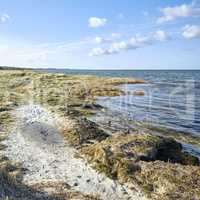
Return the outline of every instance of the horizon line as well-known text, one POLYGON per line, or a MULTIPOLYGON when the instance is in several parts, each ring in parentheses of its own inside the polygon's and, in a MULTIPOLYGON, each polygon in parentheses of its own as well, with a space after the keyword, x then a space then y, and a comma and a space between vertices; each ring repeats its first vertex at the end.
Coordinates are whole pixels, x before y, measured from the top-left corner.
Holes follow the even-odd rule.
POLYGON ((200 70, 200 69, 194 68, 190 68, 184 69, 178 68, 170 69, 164 68, 160 69, 156 68, 152 68, 148 69, 144 68, 136 68, 132 69, 128 68, 98 68, 90 69, 92 68, 78 68, 62 67, 51 67, 53 68, 49 67, 24 67, 20 66, 22 67, 14 66, 1 66, 0 64, 0 68, 8 68, 19 69, 36 70, 92 70, 90 71, 95 70, 101 70, 112 71, 110 70, 120 71, 125 70, 123 71, 140 70, 156 70, 154 71, 158 70, 165 71, 165 70, 172 71, 177 70, 182 71, 186 70, 187 71, 196 70, 200 70))

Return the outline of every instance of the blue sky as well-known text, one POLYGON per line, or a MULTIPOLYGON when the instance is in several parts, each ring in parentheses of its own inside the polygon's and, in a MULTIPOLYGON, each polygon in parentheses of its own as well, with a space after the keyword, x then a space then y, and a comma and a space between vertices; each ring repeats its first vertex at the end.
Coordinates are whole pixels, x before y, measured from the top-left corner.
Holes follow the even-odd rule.
POLYGON ((81 68, 94 69, 200 69, 200 1, 178 0, 118 0, 73 0, 69 1, 65 0, 0 0, 0 65, 30 67, 49 67, 81 69, 81 68))

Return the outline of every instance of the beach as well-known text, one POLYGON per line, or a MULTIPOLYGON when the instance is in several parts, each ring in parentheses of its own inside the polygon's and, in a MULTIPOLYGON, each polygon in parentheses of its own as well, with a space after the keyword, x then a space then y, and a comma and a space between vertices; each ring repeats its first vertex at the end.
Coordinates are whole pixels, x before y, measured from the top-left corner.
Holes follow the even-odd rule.
POLYGON ((113 114, 109 119, 109 110, 103 105, 98 102, 104 98, 115 98, 129 95, 144 96, 141 92, 131 94, 122 88, 121 85, 142 85, 149 82, 140 78, 122 77, 106 77, 90 75, 73 75, 56 73, 38 72, 30 70, 2 70, 0 76, 1 95, 0 114, 1 136, 0 183, 1 187, 0 192, 0 198, 29 199, 111 199, 132 200, 161 199, 199 199, 200 193, 200 175, 199 158, 186 147, 191 144, 200 149, 200 138, 192 134, 182 134, 154 127, 147 126, 143 123, 129 122, 135 126, 124 127, 121 119, 114 120, 113 114))

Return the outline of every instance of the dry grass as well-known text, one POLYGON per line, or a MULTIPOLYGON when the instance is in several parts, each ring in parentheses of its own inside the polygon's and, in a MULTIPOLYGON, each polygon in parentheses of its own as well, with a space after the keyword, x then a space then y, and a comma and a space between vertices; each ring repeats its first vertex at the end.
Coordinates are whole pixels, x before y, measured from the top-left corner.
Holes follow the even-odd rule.
POLYGON ((94 102, 97 96, 116 96, 126 94, 119 88, 115 87, 116 85, 125 84, 144 83, 144 81, 139 79, 125 78, 100 77, 94 76, 86 76, 82 75, 76 76, 60 74, 35 73, 37 72, 22 70, 24 71, 13 70, 2 70, 0 76, 0 84, 1 90, 0 99, 4 97, 4 102, 6 101, 16 106, 20 105, 25 104, 30 101, 30 97, 37 103, 45 104, 48 106, 59 106, 64 105, 70 107, 74 105, 75 106, 79 103, 79 108, 83 106, 88 101, 94 102))
POLYGON ((200 168, 193 166, 185 166, 177 164, 176 165, 159 161, 154 162, 141 162, 140 167, 141 165, 141 171, 135 173, 134 178, 135 181, 143 190, 149 197, 154 199, 169 200, 175 200, 179 199, 184 200, 200 200, 200 168))
POLYGON ((200 194, 200 178, 200 167, 190 166, 199 164, 196 158, 188 154, 182 153, 180 144, 171 139, 167 139, 160 137, 146 134, 144 135, 137 134, 133 135, 120 134, 114 135, 99 143, 94 144, 87 147, 82 147, 81 152, 86 156, 88 160, 95 169, 105 174, 109 177, 117 180, 121 183, 128 183, 135 190, 139 190, 145 193, 149 197, 157 199, 175 199, 174 194, 180 199, 182 198, 186 200, 187 198, 192 200, 194 196, 200 194), (183 165, 177 164, 173 163, 180 163, 183 165))

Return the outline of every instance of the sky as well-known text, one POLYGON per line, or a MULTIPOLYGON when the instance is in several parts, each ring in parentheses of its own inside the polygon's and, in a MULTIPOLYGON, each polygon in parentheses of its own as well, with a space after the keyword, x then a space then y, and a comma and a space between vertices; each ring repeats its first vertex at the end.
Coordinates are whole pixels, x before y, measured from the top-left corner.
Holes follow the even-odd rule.
POLYGON ((0 0, 0 66, 9 66, 43 68, 96 69, 200 69, 200 1, 198 0, 135 0, 47 0, 0 0))

